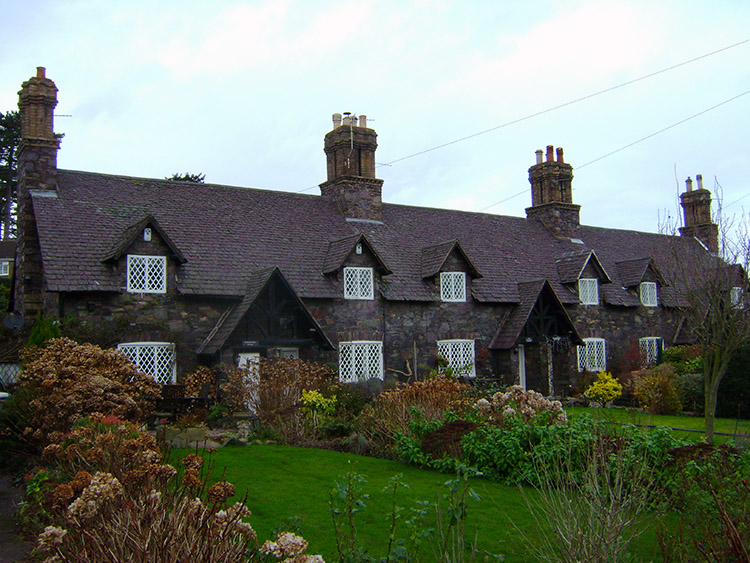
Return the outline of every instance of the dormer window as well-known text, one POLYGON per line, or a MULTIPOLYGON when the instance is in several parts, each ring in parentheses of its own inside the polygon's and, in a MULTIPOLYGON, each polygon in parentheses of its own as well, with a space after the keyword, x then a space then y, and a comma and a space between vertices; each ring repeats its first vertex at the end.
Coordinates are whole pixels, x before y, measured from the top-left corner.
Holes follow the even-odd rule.
POLYGON ((599 305, 598 284, 598 279, 582 278, 578 280, 579 299, 583 305, 599 305))
POLYGON ((649 307, 656 307, 658 303, 657 302, 657 284, 654 282, 642 282, 639 287, 640 300, 643 305, 649 307))
POLYGON ((344 299, 353 299, 370 300, 374 299, 374 292, 373 269, 364 267, 347 267, 343 269, 344 275, 344 299))
POLYGON ((447 302, 466 302, 466 276, 465 272, 442 272, 440 275, 440 280, 441 300, 447 302))
POLYGON ((730 304, 732 308, 740 309, 744 308, 743 296, 743 292, 742 287, 732 287, 730 291, 730 304))
POLYGON ((160 256, 127 255, 127 292, 132 293, 166 293, 166 256, 160 256))

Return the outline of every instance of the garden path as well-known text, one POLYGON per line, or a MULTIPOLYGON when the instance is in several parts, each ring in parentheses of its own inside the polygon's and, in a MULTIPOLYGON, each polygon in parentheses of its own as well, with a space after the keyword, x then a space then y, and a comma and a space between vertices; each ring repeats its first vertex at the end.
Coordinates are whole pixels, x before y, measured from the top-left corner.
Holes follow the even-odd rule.
POLYGON ((16 533, 14 514, 22 498, 21 490, 13 486, 11 477, 0 473, 0 563, 9 563, 25 561, 32 548, 32 544, 24 540, 16 533))

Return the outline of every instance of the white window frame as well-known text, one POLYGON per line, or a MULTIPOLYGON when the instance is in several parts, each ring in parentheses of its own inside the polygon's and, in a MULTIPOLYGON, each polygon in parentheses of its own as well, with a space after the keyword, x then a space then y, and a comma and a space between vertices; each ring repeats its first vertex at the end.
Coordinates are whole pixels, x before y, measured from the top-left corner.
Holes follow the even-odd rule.
POLYGON ((440 279, 441 300, 445 302, 466 302, 467 298, 466 283, 466 273, 459 271, 454 271, 450 272, 440 272, 440 279))
POLYGON ((475 361, 475 340, 452 339, 450 340, 441 340, 437 341, 438 356, 447 362, 447 366, 443 370, 447 368, 451 369, 454 376, 474 378, 476 376, 475 361))
POLYGON ((641 359, 642 365, 653 365, 657 363, 661 351, 663 351, 663 339, 660 337, 645 337, 639 339, 639 346, 641 354, 641 359))
POLYGON ((343 383, 351 383, 375 378, 383 380, 384 376, 383 367, 383 341, 350 341, 339 343, 339 381, 343 383))
POLYGON ((150 376, 158 383, 162 385, 174 384, 176 380, 176 356, 174 343, 166 342, 129 342, 118 344, 117 349, 126 355, 140 371, 150 376))
POLYGON ((167 264, 167 260, 165 256, 142 255, 127 255, 127 292, 143 294, 147 293, 152 294, 162 294, 166 293, 167 282, 166 278, 167 264))
POLYGON ((738 309, 743 309, 744 307, 743 288, 738 286, 730 288, 730 307, 738 309))
POLYGON ((597 372, 606 370, 606 341, 602 338, 584 338, 585 346, 577 346, 578 372, 588 371, 597 372))
POLYGON ((656 282, 642 282, 639 286, 639 295, 642 305, 649 307, 654 307, 658 306, 658 291, 656 282))
POLYGON ((594 278, 579 278, 578 283, 579 300, 585 305, 599 305, 598 283, 598 279, 594 278))
POLYGON ((363 267, 346 267, 343 269, 344 285, 344 298, 349 299, 370 300, 374 299, 374 277, 373 268, 363 267))
POLYGON ((0 260, 0 276, 5 277, 9 276, 10 274, 10 261, 8 260, 0 260))

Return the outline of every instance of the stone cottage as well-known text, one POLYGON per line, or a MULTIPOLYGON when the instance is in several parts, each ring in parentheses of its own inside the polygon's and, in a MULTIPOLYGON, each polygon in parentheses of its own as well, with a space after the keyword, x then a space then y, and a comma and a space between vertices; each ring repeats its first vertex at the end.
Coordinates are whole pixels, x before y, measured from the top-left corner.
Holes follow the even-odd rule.
POLYGON ((162 384, 174 382, 200 364, 247 363, 260 356, 296 357, 336 363, 341 382, 391 375, 422 373, 437 366, 465 377, 489 377, 563 395, 581 370, 626 370, 657 359, 662 349, 686 338, 672 274, 675 264, 691 253, 716 252, 718 228, 711 221, 709 192, 699 183, 681 196, 686 220, 680 237, 580 225, 579 208, 572 200, 573 169, 560 148, 538 151, 529 172, 532 203, 525 218, 389 204, 381 199, 383 181, 375 177, 376 134, 363 117, 333 115, 333 127, 323 142, 328 174, 319 196, 57 169, 58 142, 52 125, 58 90, 41 67, 18 94, 23 126, 19 160, 19 236, 14 293, 14 309, 29 322, 38 312, 75 319, 77 325, 117 346, 162 384))

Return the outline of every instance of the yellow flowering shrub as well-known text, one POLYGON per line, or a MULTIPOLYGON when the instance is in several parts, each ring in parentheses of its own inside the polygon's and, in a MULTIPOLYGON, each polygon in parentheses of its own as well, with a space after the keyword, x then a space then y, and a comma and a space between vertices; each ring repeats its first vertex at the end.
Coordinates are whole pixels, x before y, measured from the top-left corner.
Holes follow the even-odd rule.
POLYGON ((604 405, 617 399, 622 395, 623 388, 621 384, 610 372, 604 371, 600 371, 597 375, 596 381, 584 392, 584 396, 591 401, 604 405))

